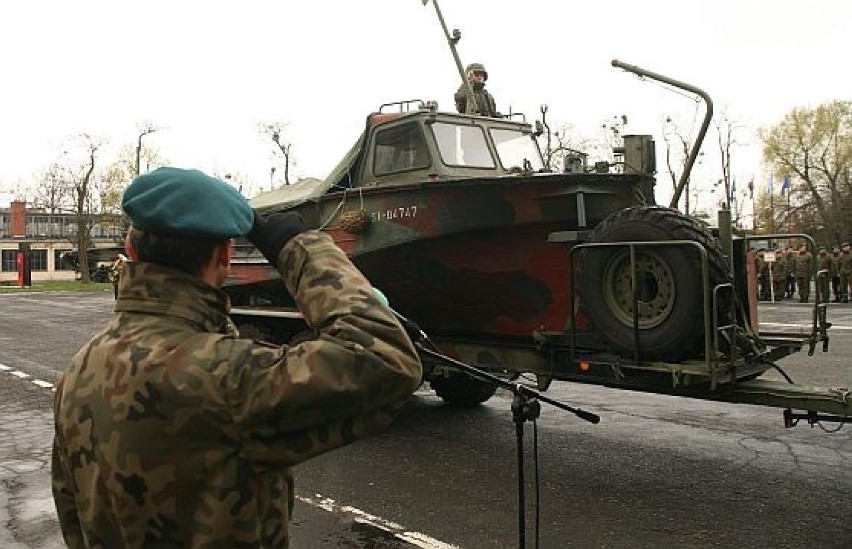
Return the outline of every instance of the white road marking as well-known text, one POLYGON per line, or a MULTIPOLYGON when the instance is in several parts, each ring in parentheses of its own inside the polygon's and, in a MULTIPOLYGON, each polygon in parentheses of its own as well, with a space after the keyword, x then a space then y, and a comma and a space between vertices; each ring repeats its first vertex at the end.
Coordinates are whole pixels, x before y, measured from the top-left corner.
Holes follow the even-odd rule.
POLYGON ((458 549, 453 545, 445 543, 418 532, 409 531, 403 526, 360 510, 350 506, 340 505, 332 499, 316 494, 315 498, 299 496, 295 498, 302 502, 329 512, 349 516, 355 521, 368 524, 390 533, 399 539, 422 549, 458 549))
MULTIPOLYGON (((32 377, 25 372, 14 370, 11 367, 4 364, 0 364, 0 372, 8 372, 13 375, 21 379, 27 379, 32 377)), ((29 380, 34 384, 40 387, 50 389, 55 393, 56 389, 53 383, 34 378, 29 380)))
MULTIPOLYGON (((331 499, 317 494, 315 498, 296 496, 297 499, 305 503, 332 513, 342 514, 362 523, 366 523, 392 534, 399 539, 422 549, 458 549, 457 547, 440 541, 420 532, 410 531, 401 525, 365 512, 350 506, 341 505, 331 499)), ((30 377, 27 373, 14 370, 10 367, 0 363, 0 371, 6 371, 22 379, 30 377)), ((56 392, 55 384, 34 378, 31 382, 43 388, 49 388, 56 392)))
MULTIPOLYGON (((806 332, 810 332, 812 328, 812 325, 783 323, 760 322, 760 327, 767 326, 779 327, 794 328, 798 328, 806 332)), ((833 324, 828 330, 852 330, 852 326, 840 326, 833 324)))

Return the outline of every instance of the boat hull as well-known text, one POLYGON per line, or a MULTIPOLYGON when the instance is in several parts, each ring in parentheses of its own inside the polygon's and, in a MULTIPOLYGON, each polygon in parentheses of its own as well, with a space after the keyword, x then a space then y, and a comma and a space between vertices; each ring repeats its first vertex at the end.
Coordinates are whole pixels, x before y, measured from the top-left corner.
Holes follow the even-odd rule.
MULTIPOLYGON (((548 235, 557 231, 577 231, 580 235, 614 210, 631 206, 632 188, 641 183, 641 177, 585 174, 557 174, 553 175, 434 182, 373 189, 356 189, 324 196, 321 200, 295 206, 312 226, 327 231, 366 276, 387 295, 393 307, 432 333, 477 339, 511 337, 531 338, 534 331, 564 331, 570 322, 572 284, 571 259, 567 245, 548 243, 548 235)), ((235 261, 232 274, 242 283, 257 282, 271 278, 269 266, 235 261)), ((581 331, 585 325, 581 307, 575 307, 577 328, 581 331)))

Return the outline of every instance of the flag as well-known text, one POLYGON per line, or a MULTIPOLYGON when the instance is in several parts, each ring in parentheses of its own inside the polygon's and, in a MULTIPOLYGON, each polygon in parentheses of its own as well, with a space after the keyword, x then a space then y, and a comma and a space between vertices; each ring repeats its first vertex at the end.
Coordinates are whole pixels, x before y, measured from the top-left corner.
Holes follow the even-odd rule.
POLYGON ((780 194, 783 196, 790 192, 791 186, 791 180, 789 176, 784 176, 782 179, 782 183, 780 191, 780 194))
POLYGON ((748 183, 749 199, 753 201, 754 179, 754 175, 752 174, 751 178, 748 183))

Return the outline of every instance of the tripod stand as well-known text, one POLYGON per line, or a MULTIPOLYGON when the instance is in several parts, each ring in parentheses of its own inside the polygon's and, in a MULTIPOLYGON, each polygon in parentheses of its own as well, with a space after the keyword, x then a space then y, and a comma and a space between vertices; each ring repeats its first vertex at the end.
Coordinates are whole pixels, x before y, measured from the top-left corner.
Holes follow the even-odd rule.
MULTIPOLYGON (((598 415, 576 408, 546 397, 536 390, 519 383, 512 383, 465 363, 442 354, 428 336, 419 326, 396 311, 391 309, 405 328, 418 351, 424 355, 453 366, 473 378, 488 382, 512 392, 514 396, 511 407, 513 419, 516 429, 518 489, 518 520, 519 548, 524 549, 526 545, 526 516, 525 507, 526 501, 524 469, 524 424, 528 421, 535 421, 540 415, 540 401, 571 413, 584 420, 594 424, 599 423, 600 419, 598 415)), ((538 546, 538 505, 536 505, 536 546, 538 546)), ((537 447, 535 453, 537 462, 537 447)))

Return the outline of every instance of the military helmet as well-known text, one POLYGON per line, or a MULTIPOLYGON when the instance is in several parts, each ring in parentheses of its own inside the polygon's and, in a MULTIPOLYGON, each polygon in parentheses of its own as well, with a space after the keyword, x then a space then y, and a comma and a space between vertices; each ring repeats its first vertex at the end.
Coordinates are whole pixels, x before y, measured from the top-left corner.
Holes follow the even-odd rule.
POLYGON ((472 72, 482 72, 484 75, 484 80, 487 81, 488 79, 488 74, 483 64, 479 63, 470 63, 466 69, 465 74, 469 74, 472 72))

